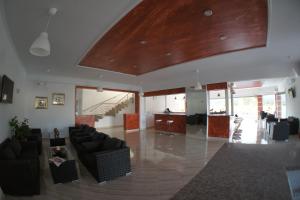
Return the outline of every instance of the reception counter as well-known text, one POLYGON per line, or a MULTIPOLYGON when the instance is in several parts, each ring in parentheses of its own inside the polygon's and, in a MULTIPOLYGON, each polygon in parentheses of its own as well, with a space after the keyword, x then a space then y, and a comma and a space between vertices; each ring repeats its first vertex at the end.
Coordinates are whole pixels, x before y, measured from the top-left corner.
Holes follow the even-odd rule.
POLYGON ((184 113, 158 113, 154 115, 154 118, 155 130, 160 131, 170 132, 186 134, 186 114, 184 113))
POLYGON ((227 115, 209 115, 208 118, 208 136, 210 137, 214 137, 229 138, 230 134, 230 128, 231 120, 231 116, 227 115))

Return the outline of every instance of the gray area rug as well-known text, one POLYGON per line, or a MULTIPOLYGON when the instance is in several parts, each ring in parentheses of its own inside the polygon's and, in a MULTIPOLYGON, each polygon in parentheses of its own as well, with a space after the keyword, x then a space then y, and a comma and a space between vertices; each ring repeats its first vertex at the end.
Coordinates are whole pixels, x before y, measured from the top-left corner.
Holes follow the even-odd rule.
POLYGON ((290 191, 286 173, 286 167, 295 166, 300 166, 300 142, 295 143, 281 143, 264 145, 248 144, 225 144, 215 155, 203 170, 198 174, 183 188, 170 200, 287 200, 291 199, 290 191))

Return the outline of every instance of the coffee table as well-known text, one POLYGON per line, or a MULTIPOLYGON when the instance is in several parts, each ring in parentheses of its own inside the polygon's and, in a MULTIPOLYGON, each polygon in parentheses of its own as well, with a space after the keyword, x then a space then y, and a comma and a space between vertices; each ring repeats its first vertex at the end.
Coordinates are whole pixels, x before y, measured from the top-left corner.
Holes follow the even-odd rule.
POLYGON ((76 162, 69 151, 66 146, 60 146, 58 147, 49 147, 49 159, 56 157, 59 157, 65 159, 64 163, 63 161, 59 166, 56 166, 53 162, 49 160, 49 166, 52 176, 53 180, 55 184, 60 183, 65 183, 73 181, 78 180, 78 175, 76 166, 76 162))
POLYGON ((50 145, 51 147, 58 146, 65 146, 66 145, 65 138, 50 138, 50 145))

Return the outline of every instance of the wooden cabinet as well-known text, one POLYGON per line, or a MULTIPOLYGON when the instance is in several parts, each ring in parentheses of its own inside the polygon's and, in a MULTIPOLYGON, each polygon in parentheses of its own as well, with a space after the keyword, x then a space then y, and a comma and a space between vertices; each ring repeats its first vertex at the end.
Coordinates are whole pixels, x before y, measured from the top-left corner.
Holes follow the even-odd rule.
POLYGON ((178 114, 173 113, 169 114, 155 114, 154 118, 155 130, 162 131, 170 132, 181 133, 185 134, 186 132, 186 115, 184 114, 178 114))
POLYGON ((124 130, 130 130, 139 129, 139 114, 135 113, 131 114, 125 114, 123 115, 124 125, 124 130))
POLYGON ((230 128, 230 116, 225 116, 219 115, 215 116, 211 115, 212 116, 208 116, 208 136, 211 137, 216 137, 229 138, 230 128))

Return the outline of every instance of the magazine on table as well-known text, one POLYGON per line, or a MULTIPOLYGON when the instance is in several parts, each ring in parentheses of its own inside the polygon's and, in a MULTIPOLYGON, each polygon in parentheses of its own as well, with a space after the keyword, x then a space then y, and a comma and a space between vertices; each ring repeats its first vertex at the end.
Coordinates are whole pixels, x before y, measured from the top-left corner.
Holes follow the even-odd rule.
POLYGON ((53 162, 58 168, 62 163, 66 161, 65 159, 57 156, 54 157, 49 159, 49 161, 53 162))

